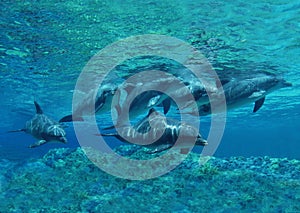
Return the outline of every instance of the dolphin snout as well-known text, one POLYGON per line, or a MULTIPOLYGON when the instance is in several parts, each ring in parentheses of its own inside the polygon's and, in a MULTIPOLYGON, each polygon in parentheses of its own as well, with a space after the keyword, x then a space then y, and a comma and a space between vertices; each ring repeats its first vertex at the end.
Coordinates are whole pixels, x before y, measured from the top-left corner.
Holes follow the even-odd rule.
POLYGON ((277 77, 279 78, 276 78, 278 84, 281 88, 286 87, 291 87, 292 85, 293 84, 287 81, 283 78, 281 77, 277 77))
POLYGON ((196 141, 196 145, 199 145, 204 146, 208 145, 208 144, 207 140, 203 139, 202 137, 198 135, 196 141))
POLYGON ((61 137, 60 136, 59 141, 63 143, 67 143, 67 141, 66 137, 61 137))
POLYGON ((282 83, 283 86, 286 87, 291 87, 292 85, 293 84, 284 80, 282 83))

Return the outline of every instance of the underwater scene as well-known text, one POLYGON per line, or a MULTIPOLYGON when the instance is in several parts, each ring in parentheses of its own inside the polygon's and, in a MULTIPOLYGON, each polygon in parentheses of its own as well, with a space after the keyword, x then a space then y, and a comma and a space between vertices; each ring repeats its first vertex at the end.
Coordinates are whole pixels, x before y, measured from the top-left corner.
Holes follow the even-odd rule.
POLYGON ((135 0, 65 0, 39 0, 21 1, 1 0, 0 5, 0 89, 1 93, 0 152, 0 212, 178 212, 182 213, 197 212, 229 213, 234 212, 300 212, 300 10, 300 2, 296 0, 285 1, 279 0, 251 1, 135 0))

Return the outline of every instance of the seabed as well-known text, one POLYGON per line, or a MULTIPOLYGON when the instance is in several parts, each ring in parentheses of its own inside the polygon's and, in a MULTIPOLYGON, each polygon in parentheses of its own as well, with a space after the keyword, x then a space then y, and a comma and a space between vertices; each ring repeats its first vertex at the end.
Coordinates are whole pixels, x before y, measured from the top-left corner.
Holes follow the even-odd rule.
MULTIPOLYGON (((300 212, 300 161, 265 157, 254 157, 248 158, 242 157, 218 158, 213 157, 204 165, 199 166, 199 154, 190 153, 183 163, 170 172, 160 177, 141 181, 118 178, 106 173, 94 165, 86 156, 81 148, 74 149, 62 148, 49 151, 43 158, 31 160, 21 164, 1 159, 0 181, 1 179, 0 209, 4 209, 8 212, 288 212, 300 212)), ((115 149, 118 153, 130 158, 138 158, 146 153, 135 146, 126 145, 115 149)))

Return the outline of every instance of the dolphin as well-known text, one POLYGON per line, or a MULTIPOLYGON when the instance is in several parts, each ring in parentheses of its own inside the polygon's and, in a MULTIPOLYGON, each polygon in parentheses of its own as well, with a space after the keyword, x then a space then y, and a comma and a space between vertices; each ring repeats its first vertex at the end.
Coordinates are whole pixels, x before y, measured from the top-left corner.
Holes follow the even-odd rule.
POLYGON ((266 73, 262 73, 242 78, 233 78, 229 81, 223 85, 223 91, 220 91, 214 95, 210 103, 204 104, 198 107, 198 109, 186 109, 185 113, 193 114, 194 110, 198 110, 200 115, 207 115, 211 113, 211 104, 214 104, 216 112, 220 112, 220 109, 218 109, 218 104, 226 104, 218 100, 218 95, 222 93, 225 96, 227 109, 232 109, 240 107, 245 105, 249 103, 254 103, 253 112, 257 112, 263 105, 265 101, 266 95, 267 95, 278 89, 292 86, 292 84, 279 77, 274 74, 265 72, 266 73))
MULTIPOLYGON (((108 75, 108 77, 99 87, 98 91, 92 90, 81 100, 73 108, 73 114, 65 116, 58 121, 60 122, 83 121, 85 116, 90 116, 96 114, 101 114, 112 110, 116 120, 124 120, 123 115, 128 116, 125 112, 129 112, 129 117, 134 118, 140 115, 145 114, 153 107, 163 107, 164 114, 167 114, 171 106, 177 106, 170 96, 176 97, 176 100, 187 105, 186 100, 193 101, 188 99, 192 93, 198 105, 209 103, 207 91, 211 91, 211 88, 205 88, 201 82, 194 76, 183 70, 175 70, 173 74, 175 75, 185 88, 178 89, 178 83, 174 81, 174 77, 170 74, 162 75, 158 72, 154 72, 150 77, 149 81, 139 81, 139 79, 144 79, 145 77, 142 72, 135 75, 135 80, 129 79, 122 84, 123 79, 119 77, 114 73, 110 74, 113 76, 108 75), (156 92, 155 87, 160 90, 156 92), (142 94, 139 93, 143 90, 142 94)), ((216 83, 212 83, 213 86, 216 83)))
POLYGON ((118 88, 116 84, 112 84, 108 83, 99 88, 96 95, 95 102, 92 101, 94 101, 93 96, 95 92, 96 91, 92 90, 86 95, 84 99, 80 100, 80 101, 75 107, 74 105, 74 110, 73 114, 72 114, 65 116, 59 120, 60 123, 65 122, 80 121, 84 121, 83 116, 88 115, 95 113, 99 114, 107 112, 110 110, 112 100, 115 93, 117 89, 118 88), (90 109, 94 109, 91 112, 90 109))
MULTIPOLYGON (((203 84, 201 81, 194 76, 190 75, 182 76, 177 76, 176 81, 174 76, 168 73, 162 74, 159 72, 153 72, 153 76, 150 76, 149 82, 140 82, 128 81, 120 87, 117 93, 115 94, 116 100, 112 105, 113 115, 115 115, 114 120, 117 126, 125 120, 127 119, 127 113, 129 110, 129 117, 134 118, 140 115, 145 114, 153 107, 163 107, 164 114, 167 114, 171 106, 175 106, 179 103, 184 106, 188 106, 189 103, 195 101, 199 106, 209 102, 208 93, 213 94, 218 91, 215 82, 203 84), (139 91, 145 91, 141 95, 139 91), (158 92, 154 89, 157 88, 158 92)), ((137 78, 139 79, 143 78, 142 72, 137 78)))
POLYGON ((181 105, 181 109, 188 108, 195 103, 199 107, 205 104, 209 104, 209 95, 211 96, 216 94, 221 84, 228 81, 228 79, 220 79, 220 81, 213 76, 209 77, 204 75, 200 76, 202 78, 197 77, 193 74, 187 69, 176 69, 169 71, 182 83, 182 87, 173 87, 172 89, 168 89, 168 94, 161 94, 158 101, 157 100, 156 106, 161 106, 164 108, 164 112, 168 112, 171 106, 177 108, 179 102, 181 105))
POLYGON ((165 85, 170 82, 173 78, 164 78, 162 79, 158 79, 155 81, 151 81, 142 83, 136 82, 126 82, 120 85, 115 82, 106 82, 100 86, 95 99, 94 98, 95 90, 91 90, 73 109, 73 114, 65 116, 58 121, 60 122, 83 121, 85 116, 90 116, 94 114, 102 114, 109 111, 113 110, 115 115, 116 119, 123 119, 124 112, 128 111, 130 115, 128 117, 133 118, 146 113, 153 107, 158 106, 163 106, 165 115, 169 111, 171 104, 170 100, 162 92, 153 90, 153 89, 163 85, 165 86, 165 91, 172 90, 172 88, 167 88, 165 85), (140 95, 140 91, 144 91, 140 95))
POLYGON ((26 122, 25 127, 22 129, 15 130, 9 131, 7 132, 25 132, 31 135, 39 140, 35 143, 30 145, 29 148, 33 148, 47 143, 51 141, 57 141, 63 143, 67 143, 66 134, 64 130, 61 125, 57 122, 44 115, 42 110, 39 104, 35 101, 34 100, 34 104, 36 109, 36 113, 34 117, 30 120, 26 122))
POLYGON ((116 133, 104 133, 98 134, 102 136, 113 137, 118 139, 123 142, 129 143, 133 142, 138 144, 143 145, 148 148, 152 149, 151 154, 160 152, 169 149, 174 146, 180 134, 185 141, 185 144, 179 146, 181 153, 186 152, 190 147, 191 143, 195 141, 195 145, 204 146, 208 144, 206 140, 200 135, 199 130, 192 126, 186 123, 178 121, 173 119, 167 118, 152 108, 149 111, 148 115, 141 120, 136 124, 132 128, 126 125, 119 127, 119 133, 121 130, 121 134, 116 133), (125 134, 126 138, 120 136, 125 134))

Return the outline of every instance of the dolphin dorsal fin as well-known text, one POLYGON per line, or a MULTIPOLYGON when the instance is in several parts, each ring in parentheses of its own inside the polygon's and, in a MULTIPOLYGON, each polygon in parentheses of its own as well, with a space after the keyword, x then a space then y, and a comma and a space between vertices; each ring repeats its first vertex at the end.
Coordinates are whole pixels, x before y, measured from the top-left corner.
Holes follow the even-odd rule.
POLYGON ((171 100, 168 98, 166 99, 162 102, 164 110, 164 114, 167 114, 170 109, 171 105, 171 100))
POLYGON ((153 113, 157 113, 157 111, 153 108, 151 108, 148 113, 146 117, 148 117, 153 113))
POLYGON ((35 101, 34 102, 36 109, 36 113, 39 114, 43 114, 43 112, 39 104, 35 101))

